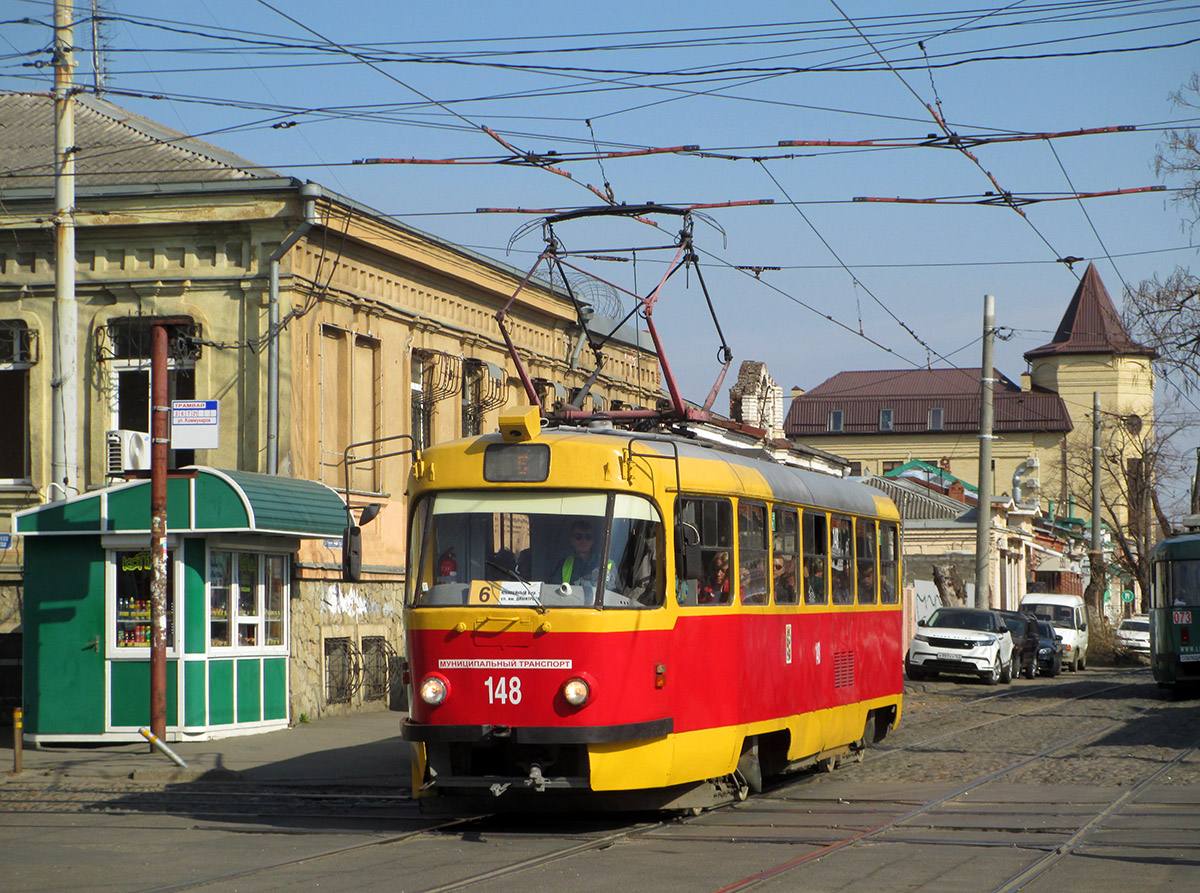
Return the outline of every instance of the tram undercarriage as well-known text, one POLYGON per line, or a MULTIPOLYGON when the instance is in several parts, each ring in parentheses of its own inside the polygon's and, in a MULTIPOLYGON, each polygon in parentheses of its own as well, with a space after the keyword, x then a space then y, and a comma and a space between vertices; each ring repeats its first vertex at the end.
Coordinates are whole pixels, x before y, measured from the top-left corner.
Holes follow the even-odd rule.
POLYGON ((483 812, 587 810, 598 811, 680 810, 697 812, 745 799, 751 793, 760 793, 770 779, 807 770, 832 771, 836 766, 861 761, 868 745, 882 741, 895 723, 895 708, 870 710, 860 739, 797 759, 787 759, 789 737, 787 731, 745 737, 735 772, 712 779, 660 787, 597 791, 591 787, 588 747, 585 743, 549 743, 530 745, 507 736, 491 737, 485 741, 425 741, 422 771, 413 775, 426 779, 417 794, 426 813, 459 814, 483 812))

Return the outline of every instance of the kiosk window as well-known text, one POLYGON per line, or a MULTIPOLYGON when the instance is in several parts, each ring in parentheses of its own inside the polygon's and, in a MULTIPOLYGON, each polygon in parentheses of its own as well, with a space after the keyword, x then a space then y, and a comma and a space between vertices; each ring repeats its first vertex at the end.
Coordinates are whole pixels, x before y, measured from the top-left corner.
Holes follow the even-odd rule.
MULTIPOLYGON (((115 645, 119 649, 139 647, 149 648, 151 644, 151 589, 152 575, 151 554, 149 550, 131 551, 115 551, 116 638, 115 645)), ((166 621, 165 640, 168 648, 174 648, 173 597, 174 591, 173 552, 168 552, 166 566, 167 572, 165 602, 166 621)))
POLYGON ((286 612, 288 588, 288 561, 286 555, 210 550, 208 563, 209 625, 210 646, 214 648, 241 647, 286 646, 286 612))

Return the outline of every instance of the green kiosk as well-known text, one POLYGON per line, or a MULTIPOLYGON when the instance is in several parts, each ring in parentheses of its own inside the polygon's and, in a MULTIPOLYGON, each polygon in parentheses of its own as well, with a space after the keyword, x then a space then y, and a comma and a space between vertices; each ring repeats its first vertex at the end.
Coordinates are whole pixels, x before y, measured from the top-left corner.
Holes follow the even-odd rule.
MULTIPOLYGON (((318 482, 196 466, 176 473, 168 480, 167 681, 167 741, 201 740, 268 731, 289 725, 290 564, 302 538, 341 537, 347 522, 346 506, 338 492, 318 482)), ((143 478, 15 514, 15 531, 24 537, 24 683, 25 739, 33 743, 142 740, 138 730, 150 723, 150 481, 143 478)))

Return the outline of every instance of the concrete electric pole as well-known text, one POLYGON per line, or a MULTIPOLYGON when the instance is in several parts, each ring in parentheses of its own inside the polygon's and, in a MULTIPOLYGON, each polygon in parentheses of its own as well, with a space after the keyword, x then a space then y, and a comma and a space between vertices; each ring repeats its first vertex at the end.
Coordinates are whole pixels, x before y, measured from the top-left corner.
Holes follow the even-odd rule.
POLYGON ((985 295, 981 379, 977 528, 975 596, 975 605, 979 608, 990 608, 990 552, 992 452, 993 429, 994 345, 994 295, 985 295))
POLYGON ((54 0, 54 36, 55 190, 54 224, 55 240, 55 292, 52 369, 51 471, 48 499, 56 502, 82 490, 78 459, 78 390, 77 307, 75 289, 75 143, 73 90, 73 9, 71 0, 54 0))

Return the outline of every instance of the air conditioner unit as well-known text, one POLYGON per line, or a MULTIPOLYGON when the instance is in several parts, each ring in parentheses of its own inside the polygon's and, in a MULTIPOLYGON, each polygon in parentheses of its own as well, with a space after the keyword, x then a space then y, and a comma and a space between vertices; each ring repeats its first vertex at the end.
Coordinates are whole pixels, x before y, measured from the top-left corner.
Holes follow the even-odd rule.
POLYGON ((107 454, 107 475, 120 475, 129 470, 149 470, 151 463, 151 439, 148 433, 122 429, 108 431, 106 436, 107 454))

